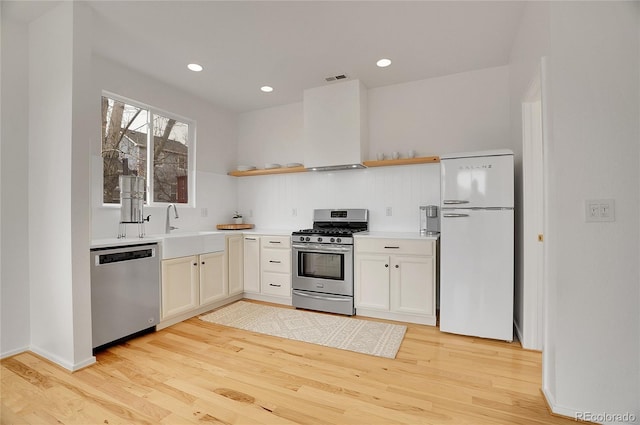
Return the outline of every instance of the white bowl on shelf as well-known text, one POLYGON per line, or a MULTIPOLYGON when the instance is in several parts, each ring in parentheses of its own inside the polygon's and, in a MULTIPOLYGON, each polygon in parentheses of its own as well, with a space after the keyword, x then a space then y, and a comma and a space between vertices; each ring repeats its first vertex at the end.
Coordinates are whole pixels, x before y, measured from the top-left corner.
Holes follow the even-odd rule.
POLYGON ((255 170, 256 168, 255 166, 247 165, 238 165, 237 168, 238 171, 248 171, 255 170))
POLYGON ((263 167, 266 169, 274 169, 281 168, 281 165, 276 163, 268 163, 263 167))
POLYGON ((301 163, 287 163, 286 166, 288 168, 300 167, 304 165, 301 163))

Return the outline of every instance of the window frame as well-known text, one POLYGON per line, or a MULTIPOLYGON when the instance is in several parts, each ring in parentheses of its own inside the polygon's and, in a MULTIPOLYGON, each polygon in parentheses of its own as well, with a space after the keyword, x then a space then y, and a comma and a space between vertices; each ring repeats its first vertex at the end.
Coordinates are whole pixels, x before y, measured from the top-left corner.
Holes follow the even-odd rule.
MULTIPOLYGON (((164 207, 172 203, 155 201, 154 196, 153 151, 154 147, 153 126, 154 116, 157 115, 182 122, 188 125, 188 143, 186 144, 188 153, 187 164, 187 189, 188 203, 179 203, 175 202, 176 206, 195 208, 196 204, 195 194, 196 192, 196 172, 195 168, 196 160, 196 121, 192 119, 158 108, 152 106, 102 89, 101 97, 106 97, 116 101, 122 102, 138 108, 144 109, 148 112, 147 123, 148 128, 147 139, 147 151, 146 155, 147 173, 145 184, 147 193, 146 199, 144 205, 148 207, 164 207)), ((103 207, 108 208, 114 207, 121 208, 121 203, 106 203, 101 195, 101 203, 103 207)), ((104 172, 101 160, 100 187, 102 192, 104 185, 104 172)), ((102 139, 103 135, 101 133, 100 140, 100 152, 102 152, 102 139)))

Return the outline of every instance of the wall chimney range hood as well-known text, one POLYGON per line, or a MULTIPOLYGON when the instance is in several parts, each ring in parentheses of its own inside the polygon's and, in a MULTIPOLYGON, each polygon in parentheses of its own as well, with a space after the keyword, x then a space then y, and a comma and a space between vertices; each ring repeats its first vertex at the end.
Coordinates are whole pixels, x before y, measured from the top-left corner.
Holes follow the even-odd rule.
POLYGON ((367 100, 365 86, 358 80, 347 80, 320 87, 305 90, 303 106, 304 112, 304 164, 307 169, 314 171, 330 171, 363 168, 364 153, 368 151, 368 127, 366 117, 367 100))

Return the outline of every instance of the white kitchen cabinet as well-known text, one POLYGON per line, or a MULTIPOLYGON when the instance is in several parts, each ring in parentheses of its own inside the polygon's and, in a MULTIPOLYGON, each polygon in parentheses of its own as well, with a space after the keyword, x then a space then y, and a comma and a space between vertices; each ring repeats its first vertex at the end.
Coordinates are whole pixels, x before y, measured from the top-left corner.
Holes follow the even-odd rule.
POLYGON ((226 235, 227 268, 228 295, 233 295, 242 293, 244 289, 243 278, 243 243, 244 239, 242 235, 226 235))
POLYGON ((260 267, 261 273, 261 293, 267 295, 271 295, 279 297, 291 297, 291 257, 290 236, 267 236, 261 237, 260 267))
POLYGON ((426 316, 435 317, 435 292, 434 290, 435 262, 433 257, 421 256, 396 256, 391 263, 391 292, 390 296, 391 302, 391 310, 400 313, 406 313, 426 316))
POLYGON ((276 235, 244 235, 244 296, 247 298, 270 302, 291 305, 291 251, 290 236, 276 235))
POLYGON ((162 274, 161 281, 161 320, 156 329, 161 329, 200 314, 240 299, 244 296, 241 289, 234 294, 229 292, 228 265, 229 252, 225 251, 214 252, 163 260, 161 267, 162 274))
POLYGON ((260 293, 260 236, 246 235, 245 234, 243 242, 243 275, 244 293, 260 293))
POLYGON ((225 252, 217 252, 177 258, 162 261, 162 305, 161 316, 162 320, 184 313, 189 312, 197 308, 227 298, 228 292, 225 277, 225 252))
POLYGON ((199 306, 199 279, 198 256, 181 257, 162 261, 161 269, 162 277, 162 297, 161 320, 192 310, 199 306))
POLYGON ((218 252, 216 253, 202 254, 198 256, 199 280, 199 306, 205 305, 227 298, 228 294, 228 286, 225 277, 225 267, 226 257, 224 252, 218 252))
POLYGON ((388 311, 390 307, 389 290, 390 292, 390 279, 389 266, 390 260, 388 255, 362 253, 356 257, 354 274, 362 284, 360 285, 356 284, 356 297, 355 302, 357 308, 366 308, 384 311, 388 311))
POLYGON ((435 294, 436 278, 436 241, 431 239, 413 239, 355 238, 355 303, 358 315, 432 325, 436 325, 436 298, 435 294))

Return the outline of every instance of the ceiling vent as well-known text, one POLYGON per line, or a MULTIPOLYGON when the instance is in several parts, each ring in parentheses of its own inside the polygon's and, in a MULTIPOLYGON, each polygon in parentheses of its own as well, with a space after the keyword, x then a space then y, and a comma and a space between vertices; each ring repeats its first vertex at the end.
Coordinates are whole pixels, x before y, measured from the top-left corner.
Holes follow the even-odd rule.
POLYGON ((324 79, 328 82, 339 80, 347 79, 347 76, 344 74, 340 74, 342 75, 339 75, 327 77, 324 79))

